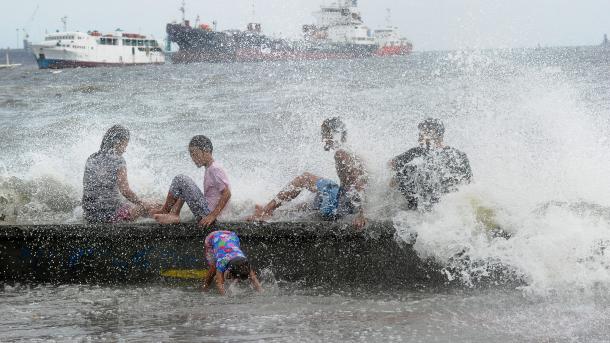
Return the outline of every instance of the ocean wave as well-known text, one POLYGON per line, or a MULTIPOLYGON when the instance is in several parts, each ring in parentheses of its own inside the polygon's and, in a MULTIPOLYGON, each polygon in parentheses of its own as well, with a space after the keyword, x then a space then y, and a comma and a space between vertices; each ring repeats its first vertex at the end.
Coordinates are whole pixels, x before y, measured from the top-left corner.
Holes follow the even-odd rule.
POLYGON ((71 217, 74 210, 79 204, 78 193, 70 185, 63 183, 52 177, 48 176, 44 176, 28 180, 21 179, 17 177, 0 177, 0 223, 9 224, 61 222, 67 221, 71 217))

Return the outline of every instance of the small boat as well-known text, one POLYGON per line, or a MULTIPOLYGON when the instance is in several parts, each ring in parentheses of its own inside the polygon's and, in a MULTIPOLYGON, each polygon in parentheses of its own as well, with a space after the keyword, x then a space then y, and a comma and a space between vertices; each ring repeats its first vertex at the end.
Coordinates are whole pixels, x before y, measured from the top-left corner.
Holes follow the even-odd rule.
POLYGON ((46 35, 43 43, 32 44, 31 48, 40 69, 53 69, 83 67, 143 65, 150 64, 165 64, 165 54, 157 40, 139 34, 127 33, 118 30, 110 34, 103 34, 97 31, 91 31, 87 33, 77 32, 58 32, 46 35))
POLYGON ((376 52, 377 57, 378 56, 409 55, 413 49, 412 43, 408 39, 401 37, 397 27, 389 26, 383 29, 379 29, 375 30, 373 35, 379 46, 376 52))
POLYGON ((397 27, 396 27, 391 24, 391 10, 387 8, 386 27, 382 29, 377 29, 373 32, 373 36, 378 46, 378 48, 375 54, 382 57, 384 56, 407 55, 411 53, 413 49, 412 43, 406 38, 402 37, 397 27))
POLYGON ((9 50, 7 50, 6 53, 6 64, 0 64, 0 69, 5 69, 17 67, 22 65, 20 64, 12 64, 10 63, 9 50))

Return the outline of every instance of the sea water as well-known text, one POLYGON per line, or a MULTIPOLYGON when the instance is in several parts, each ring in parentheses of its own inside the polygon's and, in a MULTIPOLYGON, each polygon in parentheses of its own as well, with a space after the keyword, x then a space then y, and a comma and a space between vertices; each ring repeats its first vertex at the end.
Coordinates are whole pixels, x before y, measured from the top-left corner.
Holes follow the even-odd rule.
POLYGON ((131 187, 143 197, 162 199, 173 176, 179 173, 202 179, 202 172, 190 161, 187 146, 192 135, 205 134, 213 140, 215 158, 225 166, 232 184, 233 199, 224 218, 237 220, 251 213, 254 204, 267 201, 293 177, 305 171, 336 179, 332 154, 323 151, 319 128, 323 119, 339 115, 347 123, 349 146, 363 157, 371 174, 367 201, 367 218, 393 221, 402 241, 418 235, 414 247, 418 254, 444 266, 447 279, 462 286, 441 290, 419 290, 310 289, 297 284, 276 284, 263 296, 236 294, 227 298, 201 293, 196 288, 153 285, 131 286, 85 286, 5 285, 1 290, 0 340, 169 341, 458 341, 606 341, 610 339, 610 258, 605 250, 610 243, 610 140, 610 53, 596 48, 534 49, 416 53, 408 57, 314 62, 167 65, 151 67, 76 69, 53 73, 25 67, 0 73, 0 205, 5 223, 75 223, 83 221, 79 203, 85 159, 98 148, 105 130, 116 123, 129 127, 132 137, 125 156, 131 187), (446 143, 469 154, 475 182, 448 196, 429 213, 417 214, 404 211, 401 196, 390 191, 387 161, 416 144, 418 122, 427 117, 440 117, 446 125, 446 143), (522 281, 518 286, 497 285, 480 289, 477 282, 496 266, 509 269, 522 281), (489 236, 476 216, 479 205, 491 210, 495 222, 513 237, 508 240, 489 236))

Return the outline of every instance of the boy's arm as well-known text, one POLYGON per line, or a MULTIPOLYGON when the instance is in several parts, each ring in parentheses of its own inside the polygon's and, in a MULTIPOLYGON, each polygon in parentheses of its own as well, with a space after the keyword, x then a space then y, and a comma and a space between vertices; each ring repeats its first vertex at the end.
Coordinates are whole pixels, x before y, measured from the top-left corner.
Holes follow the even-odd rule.
POLYGON ((215 265, 212 265, 208 271, 208 272, 204 280, 203 289, 204 291, 208 291, 211 284, 216 274, 216 269, 215 265))
POLYGON ((221 192, 221 197, 218 204, 214 210, 207 216, 200 221, 199 225, 206 228, 210 227, 216 220, 217 218, 224 209, 229 201, 231 197, 231 192, 228 186, 221 192))
POLYGON ((216 279, 215 277, 217 287, 220 294, 224 296, 225 295, 224 280, 224 276, 222 272, 218 271, 216 271, 216 279))
POLYGON ((348 153, 342 152, 339 156, 344 164, 351 166, 348 170, 352 175, 349 176, 355 180, 352 192, 355 192, 351 196, 352 202, 356 215, 352 223, 357 231, 363 230, 367 222, 363 209, 365 197, 365 193, 368 181, 368 177, 367 172, 362 164, 363 163, 356 163, 355 159, 348 153))
POLYGON ((263 289, 257 277, 256 273, 252 270, 250 272, 250 279, 253 286, 257 292, 262 293, 263 291, 263 289))

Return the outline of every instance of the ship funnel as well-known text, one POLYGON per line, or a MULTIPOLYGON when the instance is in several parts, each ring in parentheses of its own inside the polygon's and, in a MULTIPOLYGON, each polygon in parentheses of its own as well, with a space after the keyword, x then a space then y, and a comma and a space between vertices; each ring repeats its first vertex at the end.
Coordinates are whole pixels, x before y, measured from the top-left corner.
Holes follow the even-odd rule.
POLYGON ((262 31, 262 25, 259 23, 249 23, 247 26, 247 31, 250 32, 261 33, 262 31))

